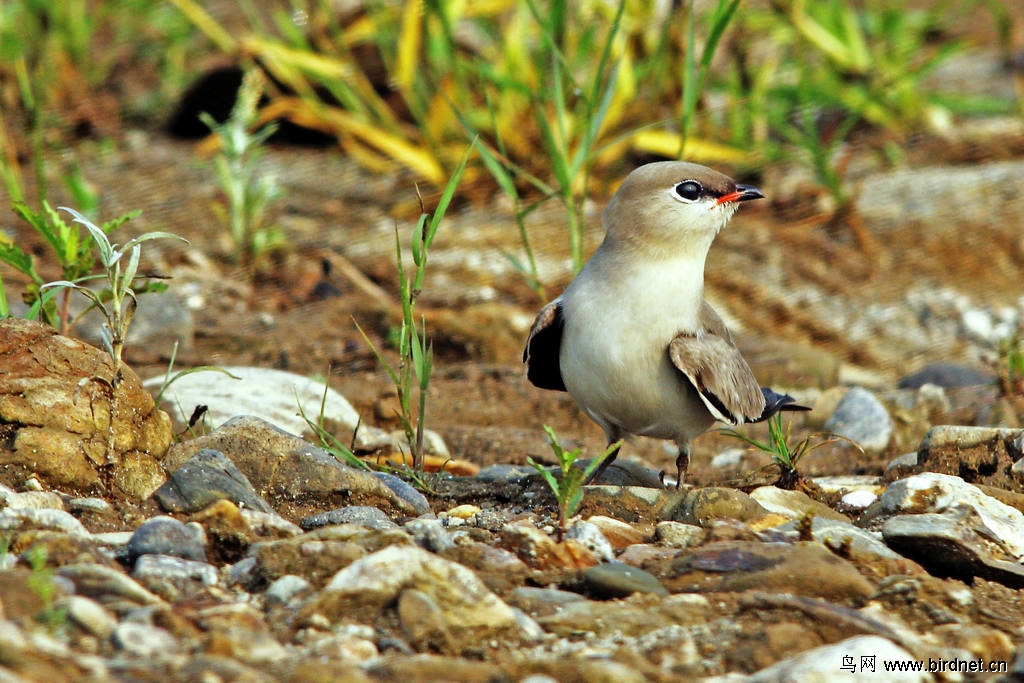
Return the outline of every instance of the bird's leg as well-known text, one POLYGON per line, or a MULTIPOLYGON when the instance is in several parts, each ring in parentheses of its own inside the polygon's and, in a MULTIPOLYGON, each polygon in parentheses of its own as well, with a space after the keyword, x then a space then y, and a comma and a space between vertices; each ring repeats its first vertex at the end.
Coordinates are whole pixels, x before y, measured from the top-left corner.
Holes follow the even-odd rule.
POLYGON ((676 461, 677 471, 677 479, 676 488, 680 489, 684 479, 688 468, 690 456, 689 444, 679 444, 679 449, 676 461))
MULTIPOLYGON (((621 446, 614 449, 610 454, 587 479, 584 483, 584 485, 589 485, 596 481, 611 464, 616 458, 621 446)), ((609 447, 614 441, 609 441, 609 447)))

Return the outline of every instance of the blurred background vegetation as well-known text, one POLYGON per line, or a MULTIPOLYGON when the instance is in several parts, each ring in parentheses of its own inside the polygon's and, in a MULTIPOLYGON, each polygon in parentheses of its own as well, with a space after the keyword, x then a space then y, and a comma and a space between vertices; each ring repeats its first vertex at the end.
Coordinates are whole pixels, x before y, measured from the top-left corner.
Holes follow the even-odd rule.
MULTIPOLYGON (((928 78, 943 62, 963 49, 964 24, 986 23, 1010 66, 1014 14, 999 0, 892 2, 885 0, 700 0, 431 0, 344 2, 321 0, 214 2, 129 0, 121 2, 22 0, 0 4, 0 142, 9 194, 21 196, 19 169, 31 150, 39 157, 85 135, 114 141, 126 126, 156 127, 168 124, 180 135, 207 135, 211 128, 198 120, 201 110, 224 122, 245 71, 262 70, 267 85, 255 127, 274 121, 337 145, 371 171, 389 172, 400 166, 439 189, 473 138, 481 151, 465 172, 460 193, 471 196, 503 191, 515 202, 529 262, 533 258, 521 218, 550 198, 566 204, 573 265, 582 265, 582 205, 597 182, 603 187, 639 162, 655 158, 686 158, 750 175, 774 160, 802 163, 842 212, 848 201, 843 184, 842 142, 870 130, 880 153, 897 162, 905 136, 949 129, 960 116, 1020 112, 1020 100, 962 94, 928 78)), ((537 270, 526 262, 517 264, 528 277, 537 270)), ((37 168, 38 195, 45 198, 45 186, 37 168)))
POLYGON ((616 167, 629 152, 750 166, 829 138, 859 123, 902 133, 917 128, 942 129, 957 114, 1012 110, 1018 103, 963 96, 928 86, 924 77, 962 46, 957 28, 969 18, 992 22, 1009 60, 1012 13, 999 1, 893 3, 880 0, 807 0, 675 2, 644 0, 433 0, 342 2, 323 0, 217 2, 130 0, 119 2, 22 0, 0 4, 0 100, 7 128, 27 117, 61 114, 63 126, 43 126, 54 135, 108 133, 121 124, 162 122, 213 52, 241 68, 260 67, 273 83, 263 110, 265 118, 283 118, 334 137, 345 150, 371 168, 386 170, 395 161, 440 184, 474 134, 480 134, 499 160, 525 181, 539 186, 570 180, 557 168, 581 153, 592 170, 616 167))

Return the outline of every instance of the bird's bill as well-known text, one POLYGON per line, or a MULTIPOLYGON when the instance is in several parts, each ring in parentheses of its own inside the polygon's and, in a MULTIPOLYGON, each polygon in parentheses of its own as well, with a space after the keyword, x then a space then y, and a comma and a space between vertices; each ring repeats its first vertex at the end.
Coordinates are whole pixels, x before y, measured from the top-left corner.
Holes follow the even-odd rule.
POLYGON ((715 202, 719 205, 762 198, 765 196, 761 190, 753 186, 741 185, 737 185, 735 191, 726 194, 718 198, 715 202))

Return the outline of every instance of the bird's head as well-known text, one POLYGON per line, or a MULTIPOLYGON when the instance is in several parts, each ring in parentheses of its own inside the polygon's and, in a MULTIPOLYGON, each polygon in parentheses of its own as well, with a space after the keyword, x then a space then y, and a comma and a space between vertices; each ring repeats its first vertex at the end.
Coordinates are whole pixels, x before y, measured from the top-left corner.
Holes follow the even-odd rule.
POLYGON ((655 162, 639 167, 627 176, 605 211, 604 222, 609 239, 620 242, 643 243, 660 250, 669 249, 675 251, 689 245, 706 250, 715 236, 736 211, 740 202, 765 197, 757 187, 738 184, 727 176, 704 166, 686 162, 655 162))

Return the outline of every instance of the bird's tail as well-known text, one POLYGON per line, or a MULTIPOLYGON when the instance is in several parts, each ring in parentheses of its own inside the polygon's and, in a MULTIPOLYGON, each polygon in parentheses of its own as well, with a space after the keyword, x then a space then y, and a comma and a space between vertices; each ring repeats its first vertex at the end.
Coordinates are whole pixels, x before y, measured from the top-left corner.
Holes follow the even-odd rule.
POLYGON ((781 394, 763 386, 761 389, 765 399, 765 407, 761 415, 752 422, 760 422, 768 419, 779 412, 784 411, 811 411, 810 407, 802 405, 796 403, 796 399, 787 394, 781 394))

